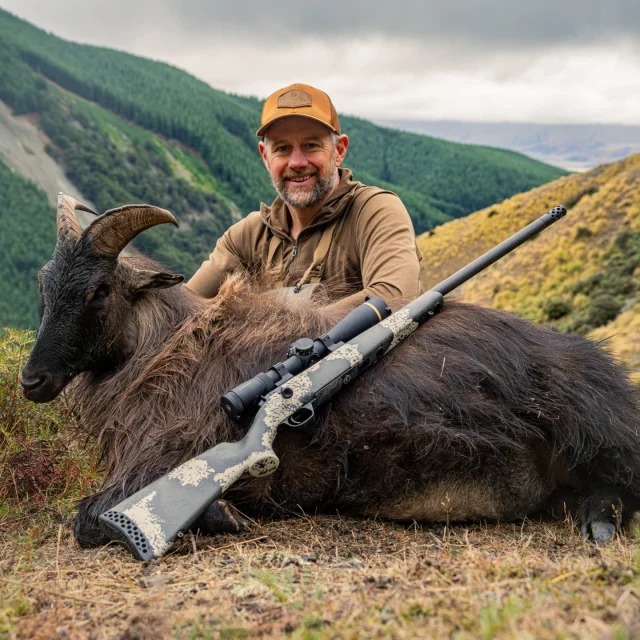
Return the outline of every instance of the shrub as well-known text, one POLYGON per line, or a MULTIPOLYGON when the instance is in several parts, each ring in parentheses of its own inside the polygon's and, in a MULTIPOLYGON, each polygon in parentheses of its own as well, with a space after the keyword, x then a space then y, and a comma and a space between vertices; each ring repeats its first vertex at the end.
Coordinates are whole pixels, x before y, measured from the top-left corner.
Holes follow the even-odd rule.
POLYGON ((600 286, 604 279, 604 273, 597 273, 584 280, 579 281, 573 285, 572 290, 573 294, 578 294, 589 295, 600 286))
POLYGON ((594 329, 604 325, 616 318, 622 308, 623 302, 617 297, 605 291, 599 291, 590 297, 588 303, 570 326, 570 330, 581 334, 585 334, 594 329))
POLYGON ((582 189, 573 195, 566 199, 564 204, 568 211, 569 210, 578 204, 583 197, 588 195, 592 195, 598 192, 599 186, 595 185, 591 185, 582 189))
POLYGON ((68 507, 73 505, 73 499, 89 492, 89 485, 94 484, 98 476, 95 467, 95 457, 91 451, 83 451, 74 437, 74 423, 63 397, 49 404, 34 404, 23 398, 19 381, 20 371, 28 355, 33 338, 32 332, 6 330, 0 332, 0 503, 3 516, 20 514, 54 505, 60 500, 68 507))
POLYGON ((581 226, 577 228, 575 236, 575 240, 577 241, 589 238, 593 236, 592 232, 589 228, 581 226))
POLYGON ((571 312, 572 308, 570 304, 563 300, 558 298, 552 298, 545 303, 543 307, 543 312, 548 320, 557 320, 565 316, 571 312))

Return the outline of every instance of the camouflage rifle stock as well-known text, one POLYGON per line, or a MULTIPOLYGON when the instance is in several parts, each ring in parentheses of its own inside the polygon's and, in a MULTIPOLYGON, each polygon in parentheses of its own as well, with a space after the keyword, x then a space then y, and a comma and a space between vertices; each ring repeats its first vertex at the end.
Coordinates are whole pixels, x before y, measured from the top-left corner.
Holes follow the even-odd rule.
POLYGON ((315 409, 321 406, 442 309, 445 295, 565 215, 567 210, 561 205, 553 209, 410 303, 349 341, 266 395, 247 434, 238 442, 221 444, 186 462, 101 515, 100 519, 112 538, 125 544, 137 559, 148 560, 163 555, 175 539, 188 529, 212 502, 216 500, 246 471, 256 477, 269 475, 277 469, 279 461, 272 448, 279 427, 303 428, 312 423, 315 409))

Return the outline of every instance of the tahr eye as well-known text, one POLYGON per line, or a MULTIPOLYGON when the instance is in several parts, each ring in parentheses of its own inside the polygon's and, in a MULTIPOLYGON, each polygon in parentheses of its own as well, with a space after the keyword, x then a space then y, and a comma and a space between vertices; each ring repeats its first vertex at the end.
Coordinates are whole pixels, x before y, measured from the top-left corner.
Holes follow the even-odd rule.
POLYGON ((85 305, 94 304, 98 304, 106 300, 110 293, 110 288, 107 284, 102 284, 97 287, 88 293, 85 299, 85 305))

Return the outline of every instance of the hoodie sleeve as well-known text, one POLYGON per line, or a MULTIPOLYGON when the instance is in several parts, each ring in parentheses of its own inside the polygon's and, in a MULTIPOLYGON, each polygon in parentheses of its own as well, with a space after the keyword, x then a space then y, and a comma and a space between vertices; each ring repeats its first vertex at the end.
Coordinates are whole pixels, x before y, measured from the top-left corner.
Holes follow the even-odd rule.
POLYGON ((240 268, 247 268, 253 261, 254 246, 256 242, 256 233, 260 224, 260 212, 254 212, 230 227, 218 240, 214 250, 210 255, 208 260, 204 261, 200 267, 186 285, 189 289, 203 297, 210 298, 215 296, 226 276, 240 268))
POLYGON ((334 304, 346 310, 364 301, 365 295, 377 296, 396 307, 401 301, 407 302, 417 297, 420 289, 420 256, 417 246, 412 222, 407 211, 399 197, 389 192, 380 192, 370 198, 362 208, 355 223, 355 242, 359 256, 363 287, 362 291, 342 299, 334 304))

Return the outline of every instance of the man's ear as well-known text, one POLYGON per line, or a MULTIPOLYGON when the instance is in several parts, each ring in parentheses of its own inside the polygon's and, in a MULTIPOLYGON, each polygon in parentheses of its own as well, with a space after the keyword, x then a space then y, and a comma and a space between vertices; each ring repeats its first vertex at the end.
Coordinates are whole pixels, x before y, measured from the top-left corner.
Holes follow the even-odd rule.
POLYGON ((341 134, 336 143, 336 166, 340 166, 345 158, 349 144, 349 140, 347 134, 341 134))
POLYGON ((158 288, 169 288, 178 284, 184 280, 184 276, 175 274, 168 272, 158 272, 147 270, 136 270, 132 276, 130 283, 130 287, 133 292, 138 292, 158 288))
POLYGON ((268 171, 269 169, 270 171, 266 152, 267 152, 266 142, 262 139, 258 144, 258 148, 264 164, 268 171))

